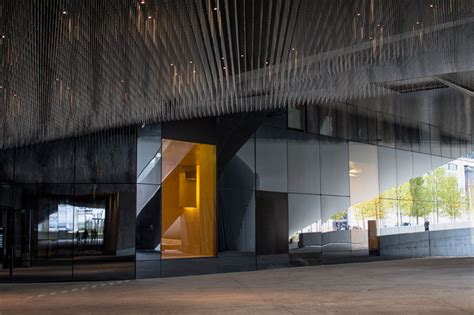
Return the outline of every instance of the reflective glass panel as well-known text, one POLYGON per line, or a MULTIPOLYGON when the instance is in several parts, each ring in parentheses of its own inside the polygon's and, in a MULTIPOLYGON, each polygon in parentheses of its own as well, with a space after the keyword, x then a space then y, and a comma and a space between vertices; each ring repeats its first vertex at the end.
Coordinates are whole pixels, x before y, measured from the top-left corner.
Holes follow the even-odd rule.
POLYGON ((294 107, 288 108, 288 128, 302 130, 306 130, 306 111, 305 106, 297 106, 299 107, 294 107))
POLYGON ((161 136, 161 125, 145 125, 138 130, 137 147, 137 184, 148 184, 161 185, 161 143, 162 145, 161 136))
POLYGON ((351 233, 348 218, 348 209, 350 205, 349 197, 327 196, 323 195, 321 198, 321 228, 322 232, 323 260, 328 262, 340 260, 350 259, 352 246, 351 241, 351 233))
POLYGON ((263 126, 258 129, 256 136, 256 181, 258 190, 281 192, 287 192, 288 188, 287 161, 287 130, 283 129, 263 126))
POLYGON ((16 281, 61 281, 72 280, 73 267, 72 262, 74 235, 74 208, 72 204, 74 197, 73 185, 67 184, 23 184, 15 186, 16 208, 12 214, 13 226, 13 276, 16 281))
POLYGON ((9 182, 13 180, 14 166, 14 150, 0 150, 0 182, 9 182))
MULTIPOLYGON (((255 139, 252 135, 230 159, 225 159, 226 154, 221 154, 219 158, 221 160, 220 169, 218 180, 218 244, 219 270, 224 271, 251 270, 255 269, 255 179, 255 139)), ((225 151, 228 147, 218 145, 219 152, 225 151)))
POLYGON ((350 182, 351 204, 355 204, 378 196, 379 192, 378 154, 376 146, 368 145, 360 143, 350 142, 349 145, 350 182))
POLYGON ((74 264, 73 275, 75 280, 129 279, 134 277, 136 272, 135 259, 136 238, 135 234, 136 226, 136 185, 130 184, 75 184, 74 215, 74 264))
POLYGON ((290 194, 288 196, 288 218, 289 231, 288 235, 289 239, 289 250, 290 254, 317 252, 321 252, 322 245, 321 242, 321 198, 319 195, 297 194, 290 194))
POLYGON ((260 191, 256 191, 256 247, 257 255, 277 255, 288 254, 288 194, 282 193, 260 191))
POLYGON ((15 181, 21 183, 74 183, 74 163, 75 139, 69 139, 67 140, 50 142, 21 148, 17 149, 15 155, 15 181))
POLYGON ((289 192, 316 194, 320 193, 320 159, 319 140, 315 137, 303 133, 293 132, 288 136, 288 188, 289 192))
POLYGON ((137 175, 137 165, 136 161, 137 139, 136 134, 134 129, 125 128, 120 130, 114 130, 104 134, 101 133, 77 138, 76 143, 75 168, 75 183, 136 183, 137 175))
POLYGON ((160 275, 161 243, 161 186, 155 185, 138 185, 137 186, 136 231, 136 246, 137 278, 152 277, 156 277, 160 275))
POLYGON ((349 196, 349 160, 348 143, 344 141, 326 139, 320 141, 320 155, 321 161, 320 165, 321 173, 321 193, 329 195, 338 195, 349 196))

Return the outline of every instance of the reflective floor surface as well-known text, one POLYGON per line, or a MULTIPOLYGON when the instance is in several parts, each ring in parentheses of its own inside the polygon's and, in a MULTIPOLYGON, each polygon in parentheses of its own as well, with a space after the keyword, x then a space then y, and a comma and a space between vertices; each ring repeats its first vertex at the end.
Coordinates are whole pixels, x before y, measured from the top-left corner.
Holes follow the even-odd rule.
POLYGON ((47 284, 0 284, 0 314, 135 314, 182 313, 221 314, 225 313, 258 314, 373 313, 405 313, 474 314, 474 258, 431 258, 307 267, 211 275, 147 280, 92 282, 78 282, 47 284))

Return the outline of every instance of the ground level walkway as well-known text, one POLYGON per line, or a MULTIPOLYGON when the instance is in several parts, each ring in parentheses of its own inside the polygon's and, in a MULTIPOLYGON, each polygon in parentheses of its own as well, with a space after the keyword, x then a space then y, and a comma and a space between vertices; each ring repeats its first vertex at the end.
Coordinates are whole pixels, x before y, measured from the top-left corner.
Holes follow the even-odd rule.
POLYGON ((306 267, 249 272, 148 280, 42 284, 0 284, 0 314, 153 314, 157 313, 220 314, 305 314, 328 313, 407 313, 474 314, 474 258, 432 258, 306 267))

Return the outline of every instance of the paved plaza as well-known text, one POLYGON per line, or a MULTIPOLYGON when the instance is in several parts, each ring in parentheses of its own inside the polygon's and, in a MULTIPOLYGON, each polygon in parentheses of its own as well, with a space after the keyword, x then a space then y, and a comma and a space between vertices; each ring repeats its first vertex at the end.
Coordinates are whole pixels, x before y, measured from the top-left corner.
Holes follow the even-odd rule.
POLYGON ((327 313, 405 313, 474 314, 474 258, 431 258, 336 265, 330 265, 236 273, 143 280, 41 284, 0 284, 0 314, 157 314, 162 313, 239 314, 304 314, 327 313))

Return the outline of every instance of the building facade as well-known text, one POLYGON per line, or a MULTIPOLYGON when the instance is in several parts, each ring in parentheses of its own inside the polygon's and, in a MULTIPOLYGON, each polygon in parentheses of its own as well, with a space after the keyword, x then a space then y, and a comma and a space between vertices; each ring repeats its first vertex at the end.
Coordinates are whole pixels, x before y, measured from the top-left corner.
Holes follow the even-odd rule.
POLYGON ((0 44, 2 59, 0 99, 0 282, 135 279, 429 256, 474 256, 473 148, 474 52, 474 6, 472 1, 172 1, 97 1, 92 4, 61 1, 38 2, 4 0, 1 4, 0 44))

